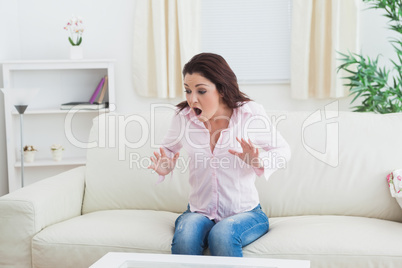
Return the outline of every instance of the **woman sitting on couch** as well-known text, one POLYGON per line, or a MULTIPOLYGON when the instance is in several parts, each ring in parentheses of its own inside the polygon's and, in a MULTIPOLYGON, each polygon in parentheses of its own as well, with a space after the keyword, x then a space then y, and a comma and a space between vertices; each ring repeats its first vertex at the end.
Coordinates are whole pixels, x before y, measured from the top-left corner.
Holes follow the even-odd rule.
POLYGON ((276 170, 279 163, 286 163, 290 157, 290 150, 287 143, 271 124, 262 106, 254 102, 239 90, 236 76, 222 56, 210 53, 202 53, 193 57, 184 67, 183 71, 186 100, 177 105, 178 111, 172 121, 159 152, 154 152, 155 157, 151 157, 153 164, 149 167, 160 175, 160 181, 173 170, 182 147, 188 152, 190 164, 190 192, 188 208, 175 222, 175 232, 172 243, 172 254, 182 254, 201 255, 208 246, 211 254, 217 256, 243 256, 242 248, 268 232, 269 226, 268 218, 260 207, 258 194, 254 183, 256 176, 264 175, 266 179, 276 170))

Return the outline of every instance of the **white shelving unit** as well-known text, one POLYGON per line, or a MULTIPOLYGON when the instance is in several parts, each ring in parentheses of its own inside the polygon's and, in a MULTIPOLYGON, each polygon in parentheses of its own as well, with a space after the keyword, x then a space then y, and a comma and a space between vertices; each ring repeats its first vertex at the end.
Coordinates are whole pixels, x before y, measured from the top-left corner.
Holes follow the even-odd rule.
MULTIPOLYGON (((34 145, 38 150, 34 162, 30 163, 24 162, 24 170, 25 186, 39 180, 56 174, 80 165, 85 165, 86 148, 78 147, 70 140, 72 136, 81 143, 88 142, 89 131, 92 125, 92 119, 102 113, 109 112, 109 109, 95 110, 60 110, 60 104, 70 102, 83 102, 88 101, 103 76, 108 75, 108 90, 104 101, 108 102, 110 107, 115 106, 114 69, 114 60, 101 59, 97 60, 57 60, 35 61, 12 61, 2 62, 4 88, 39 88, 39 93, 31 102, 24 114, 24 145, 34 145), (50 146, 55 143, 62 144, 65 148, 63 160, 57 162, 51 159, 50 146), (70 121, 65 120, 72 111, 74 114, 70 121), (67 132, 73 135, 66 135, 67 132)), ((14 106, 5 94, 4 99, 7 151, 9 192, 15 191, 21 187, 20 131, 19 122, 19 115, 14 106)))

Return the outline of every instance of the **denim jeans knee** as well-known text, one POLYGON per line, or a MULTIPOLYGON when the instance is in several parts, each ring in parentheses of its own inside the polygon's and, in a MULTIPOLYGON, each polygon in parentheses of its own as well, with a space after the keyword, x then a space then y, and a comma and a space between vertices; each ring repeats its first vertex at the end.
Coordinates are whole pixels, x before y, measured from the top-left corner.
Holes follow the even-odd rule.
POLYGON ((206 217, 198 213, 191 212, 188 210, 179 216, 175 223, 175 231, 174 236, 172 242, 172 249, 171 247, 172 254, 197 255, 202 255, 204 250, 208 245, 207 238, 210 230, 213 226, 214 222, 210 220, 206 217))
POLYGON ((269 226, 268 218, 259 205, 251 211, 246 212, 234 215, 219 222, 211 229, 208 238, 209 247, 212 255, 217 256, 226 256, 241 257, 243 256, 242 247, 246 246, 268 232, 269 226))

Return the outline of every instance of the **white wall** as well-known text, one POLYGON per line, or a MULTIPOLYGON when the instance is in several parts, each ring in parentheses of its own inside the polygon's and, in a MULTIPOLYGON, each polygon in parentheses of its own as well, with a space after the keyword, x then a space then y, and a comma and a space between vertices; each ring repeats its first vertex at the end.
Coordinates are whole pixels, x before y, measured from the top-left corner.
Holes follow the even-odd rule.
MULTIPOLYGON (((51 0, 0 0, 0 61, 11 60, 52 59, 68 59, 69 45, 67 38, 67 33, 63 28, 67 20, 74 14, 82 16, 86 29, 83 36, 84 58, 111 58, 116 59, 116 97, 117 111, 125 113, 147 109, 151 103, 178 103, 181 99, 167 100, 140 97, 133 91, 131 70, 133 17, 135 0, 84 0, 57 1, 51 0)), ((290 99, 290 85, 241 85, 241 89, 252 98, 263 104, 267 109, 280 110, 316 110, 333 101, 328 99, 322 100, 309 100, 305 101, 290 99)), ((381 52, 387 57, 392 54, 392 49, 385 38, 391 34, 385 28, 385 20, 380 16, 378 11, 363 11, 361 15, 361 45, 364 52, 374 56, 381 52)), ((0 94, 0 155, 0 196, 8 192, 7 175, 3 98, 2 94, 0 94)), ((339 101, 340 110, 348 110, 351 98, 344 98, 339 101)))
MULTIPOLYGON (((0 61, 8 59, 20 58, 20 41, 19 30, 18 1, 12 1, 0 0, 0 61)), ((0 93, 0 196, 8 193, 7 167, 6 148, 5 126, 4 113, 4 103, 3 94, 0 93)), ((2 87, 2 70, 0 73, 0 87, 2 87)))

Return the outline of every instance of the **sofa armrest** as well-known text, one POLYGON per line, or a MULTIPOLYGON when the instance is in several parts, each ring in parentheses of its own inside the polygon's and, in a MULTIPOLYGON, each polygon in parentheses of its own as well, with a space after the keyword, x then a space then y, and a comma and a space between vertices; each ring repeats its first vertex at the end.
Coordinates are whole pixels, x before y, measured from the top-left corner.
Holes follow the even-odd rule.
POLYGON ((53 224, 81 215, 82 206, 85 184, 85 167, 78 167, 43 180, 11 193, 0 198, 0 267, 31 267, 31 243, 33 236, 46 227, 53 224))

